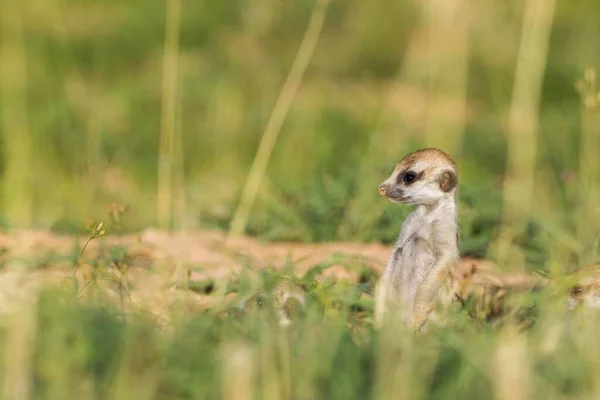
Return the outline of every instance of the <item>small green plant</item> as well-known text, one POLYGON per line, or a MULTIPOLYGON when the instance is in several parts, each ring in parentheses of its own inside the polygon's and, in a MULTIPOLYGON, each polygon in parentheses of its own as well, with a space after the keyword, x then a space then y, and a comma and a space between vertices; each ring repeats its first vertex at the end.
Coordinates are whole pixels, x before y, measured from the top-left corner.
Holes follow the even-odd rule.
POLYGON ((76 275, 79 270, 80 265, 85 251, 90 242, 95 239, 99 238, 105 235, 106 231, 105 231, 103 222, 96 224, 91 220, 87 220, 85 224, 86 224, 86 229, 90 232, 89 236, 81 250, 77 259, 73 272, 71 279, 73 286, 73 288, 77 294, 77 297, 79 297, 87 287, 95 278, 97 274, 94 274, 92 279, 88 280, 80 290, 79 285, 77 280, 76 275))
MULTIPOLYGON (((102 249, 97 257, 91 262, 92 270, 91 275, 80 289, 76 275, 80 266, 85 251, 91 241, 106 235, 103 221, 95 225, 93 221, 87 220, 86 227, 90 234, 79 254, 71 279, 73 283, 77 299, 82 298, 86 290, 92 284, 98 284, 99 279, 103 279, 116 285, 117 290, 119 297, 119 302, 122 315, 124 319, 126 315, 125 308, 125 298, 130 296, 127 281, 127 274, 129 267, 126 248, 120 244, 114 247, 102 249)), ((119 237, 123 229, 122 221, 124 216, 129 209, 128 205, 117 206, 116 204, 109 205, 109 217, 119 237)))

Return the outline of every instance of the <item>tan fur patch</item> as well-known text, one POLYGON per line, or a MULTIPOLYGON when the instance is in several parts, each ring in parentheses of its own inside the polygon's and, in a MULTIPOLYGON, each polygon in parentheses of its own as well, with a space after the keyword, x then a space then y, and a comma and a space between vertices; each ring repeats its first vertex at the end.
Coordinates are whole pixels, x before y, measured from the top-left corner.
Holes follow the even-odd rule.
POLYGON ((413 165, 418 161, 424 161, 428 162, 432 164, 444 164, 449 165, 456 169, 456 164, 448 154, 438 149, 434 148, 426 148, 417 150, 405 156, 396 166, 396 170, 403 170, 413 165))

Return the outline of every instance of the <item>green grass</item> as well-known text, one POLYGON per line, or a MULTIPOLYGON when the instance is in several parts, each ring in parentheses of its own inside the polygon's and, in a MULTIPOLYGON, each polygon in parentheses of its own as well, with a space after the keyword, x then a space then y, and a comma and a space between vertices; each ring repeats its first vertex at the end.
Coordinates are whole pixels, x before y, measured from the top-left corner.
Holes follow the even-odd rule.
MULTIPOLYGON (((10 162, 5 153, 0 157, 5 173, 11 165, 31 171, 33 178, 2 188, 5 226, 15 226, 9 203, 29 193, 30 226, 66 231, 81 231, 83 218, 103 215, 108 203, 131 203, 135 210, 127 229, 137 229, 156 223, 156 188, 161 99, 160 84, 165 23, 164 6, 135 1, 119 2, 52 1, 20 6, 15 13, 23 13, 23 40, 6 42, 23 51, 27 73, 25 79, 24 110, 30 140, 10 162), (30 158, 31 166, 18 164, 30 158)), ((398 88, 411 87, 414 92, 387 103, 397 72, 415 62, 405 54, 412 35, 422 21, 413 3, 376 1, 368 3, 333 1, 315 54, 276 146, 247 230, 266 239, 323 240, 393 240, 396 229, 385 228, 404 213, 381 201, 374 188, 388 175, 393 162, 409 151, 426 144, 424 128, 405 113, 427 93, 427 76, 407 71, 398 88)), ((312 5, 301 0, 279 5, 238 1, 216 6, 205 2, 183 2, 177 116, 182 142, 176 156, 182 166, 185 226, 227 228, 261 134, 296 51, 312 5)), ((453 147, 461 169, 461 187, 465 192, 488 184, 495 200, 501 198, 501 187, 489 183, 501 181, 505 166, 505 112, 510 101, 522 11, 518 1, 511 5, 490 4, 477 9, 480 15, 469 38, 467 100, 468 117, 464 135, 453 147)), ((553 178, 578 167, 580 103, 574 84, 582 75, 584 67, 597 65, 598 7, 593 1, 574 5, 560 4, 556 12, 542 94, 539 163, 553 178)), ((465 210, 485 218, 487 201, 465 210)), ((15 125, 3 125, 3 136, 10 138, 15 125)), ((12 100, 6 96, 4 110, 12 100)))
MULTIPOLYGON (((375 331, 369 321, 372 315, 371 303, 356 305, 353 300, 362 291, 371 292, 372 283, 354 287, 340 282, 314 286, 309 272, 300 282, 307 286, 307 306, 288 329, 280 328, 266 301, 262 313, 232 314, 216 308, 193 314, 182 314, 173 309, 173 322, 166 331, 142 311, 134 312, 124 323, 120 308, 101 296, 94 301, 76 300, 71 291, 58 287, 43 291, 37 308, 30 311, 35 332, 31 337, 26 326, 4 317, 0 330, 3 357, 12 354, 3 365, 5 375, 12 367, 25 374, 33 399, 90 398, 204 399, 227 398, 236 385, 245 398, 342 399, 387 398, 493 398, 499 391, 528 398, 596 398, 599 348, 596 335, 600 322, 600 315, 581 310, 566 317, 563 303, 546 293, 530 299, 537 307, 532 326, 517 334, 470 316, 458 305, 448 312, 448 324, 442 328, 433 327, 426 334, 414 335, 400 327, 375 331), (511 371, 521 371, 522 375, 511 380, 511 371), (25 344, 15 334, 32 338, 25 344), (18 370, 26 359, 28 369, 18 370)), ((267 270, 262 276, 261 285, 268 289, 278 274, 267 270)), ((237 289, 241 298, 253 293, 242 283, 237 289)))
MULTIPOLYGON (((63 286, 45 291, 36 308, 0 318, 0 390, 6 398, 156 399, 249 398, 281 399, 493 398, 599 398, 598 315, 579 312, 568 318, 549 294, 536 299, 535 324, 515 339, 502 328, 471 319, 461 307, 451 311, 447 327, 416 336, 401 330, 377 332, 371 327, 372 301, 359 293, 372 291, 373 275, 359 285, 336 284, 314 287, 310 277, 301 278, 310 290, 309 307, 289 331, 280 331, 269 314, 237 320, 217 308, 191 314, 175 309, 168 330, 141 310, 123 321, 122 306, 101 298, 85 302, 63 286), (30 395, 14 395, 25 386, 30 395)), ((403 155, 421 146, 439 146, 451 152, 460 167, 459 204, 462 254, 494 258, 504 219, 503 185, 510 156, 508 123, 526 1, 472 2, 450 20, 458 24, 446 30, 441 15, 429 26, 420 1, 331 0, 317 48, 277 141, 245 231, 261 240, 393 242, 410 208, 386 203, 375 190, 403 155), (466 55, 458 51, 457 26, 468 23, 466 55)), ((103 220, 111 203, 132 205, 124 221, 106 219, 107 234, 138 230, 158 224, 157 189, 160 145, 166 2, 64 0, 0 1, 2 37, 0 45, 0 226, 6 229, 37 228, 66 233, 86 233, 84 219, 103 220)), ((297 51, 314 3, 304 0, 184 1, 182 5, 172 179, 173 227, 228 229, 266 124, 297 51)), ((540 94, 532 204, 510 242, 514 248, 507 269, 524 267, 550 276, 600 259, 598 104, 585 107, 585 100, 598 95, 595 86, 582 94, 576 88, 587 67, 599 68, 600 2, 593 0, 556 2, 540 94)), ((119 248, 106 260, 97 260, 98 279, 109 279, 102 269, 124 255, 119 248)), ((30 254, 37 270, 65 255, 30 254)), ((279 272, 266 269, 259 286, 269 287, 279 272)), ((210 292, 214 283, 190 282, 190 291, 210 292)), ((244 283, 235 288, 250 296, 253 285, 244 283)), ((80 247, 67 257, 75 264, 80 247)), ((3 255, 0 267, 9 268, 3 255)))

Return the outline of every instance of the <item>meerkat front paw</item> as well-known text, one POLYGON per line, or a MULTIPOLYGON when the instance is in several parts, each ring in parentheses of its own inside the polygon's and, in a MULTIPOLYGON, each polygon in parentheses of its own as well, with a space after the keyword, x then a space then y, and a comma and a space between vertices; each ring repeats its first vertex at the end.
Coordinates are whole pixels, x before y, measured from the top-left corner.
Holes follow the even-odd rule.
POLYGON ((429 305, 427 306, 416 307, 413 311, 411 322, 412 327, 417 331, 420 331, 425 324, 431 312, 435 310, 435 305, 429 305))

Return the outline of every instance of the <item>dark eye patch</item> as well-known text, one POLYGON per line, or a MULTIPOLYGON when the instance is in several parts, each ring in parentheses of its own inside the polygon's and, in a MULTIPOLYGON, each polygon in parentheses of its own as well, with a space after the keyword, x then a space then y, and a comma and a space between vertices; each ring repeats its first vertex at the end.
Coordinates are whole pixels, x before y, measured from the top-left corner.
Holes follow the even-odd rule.
POLYGON ((571 289, 571 294, 574 296, 578 296, 582 294, 583 290, 584 289, 580 286, 576 286, 571 289))
POLYGON ((255 300, 256 301, 256 305, 261 309, 264 308, 265 304, 265 300, 267 300, 262 296, 257 296, 255 300))
POLYGON ((398 179, 398 183, 401 183, 406 185, 410 185, 415 182, 421 178, 423 173, 417 173, 413 171, 409 170, 410 171, 405 171, 399 175, 398 179))

